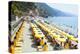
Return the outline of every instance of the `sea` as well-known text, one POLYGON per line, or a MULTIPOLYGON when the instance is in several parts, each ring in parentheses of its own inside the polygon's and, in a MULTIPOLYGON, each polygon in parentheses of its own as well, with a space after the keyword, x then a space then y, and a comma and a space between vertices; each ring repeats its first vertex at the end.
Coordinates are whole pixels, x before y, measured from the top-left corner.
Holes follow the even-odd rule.
POLYGON ((45 18, 43 19, 47 21, 51 24, 53 24, 64 30, 65 32, 70 33, 75 36, 78 36, 78 17, 47 17, 49 18, 45 18))

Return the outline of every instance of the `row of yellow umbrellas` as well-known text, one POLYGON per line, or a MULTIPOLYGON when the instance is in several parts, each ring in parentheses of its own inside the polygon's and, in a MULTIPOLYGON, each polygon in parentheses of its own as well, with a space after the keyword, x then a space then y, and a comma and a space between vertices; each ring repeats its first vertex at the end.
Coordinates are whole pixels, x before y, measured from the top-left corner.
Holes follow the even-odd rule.
POLYGON ((31 26, 34 33, 36 33, 33 35, 37 38, 45 37, 44 36, 44 35, 40 29, 40 27, 39 29, 35 23, 30 23, 31 26))
POLYGON ((16 39, 14 39, 14 43, 15 44, 11 45, 11 48, 12 54, 19 53, 23 52, 22 51, 22 45, 23 41, 22 43, 23 37, 24 28, 26 23, 27 22, 23 21, 19 29, 16 33, 16 39))
POLYGON ((70 40, 78 41, 78 39, 73 36, 68 34, 69 33, 65 33, 65 32, 58 29, 54 27, 52 27, 52 26, 45 23, 44 24, 43 26, 41 23, 40 23, 36 21, 37 24, 42 27, 42 29, 48 32, 52 38, 55 38, 62 42, 65 42, 68 37, 70 40), (57 35, 55 32, 55 31, 61 33, 61 35, 57 35), (63 38, 59 38, 61 37, 62 34, 63 36, 63 38))

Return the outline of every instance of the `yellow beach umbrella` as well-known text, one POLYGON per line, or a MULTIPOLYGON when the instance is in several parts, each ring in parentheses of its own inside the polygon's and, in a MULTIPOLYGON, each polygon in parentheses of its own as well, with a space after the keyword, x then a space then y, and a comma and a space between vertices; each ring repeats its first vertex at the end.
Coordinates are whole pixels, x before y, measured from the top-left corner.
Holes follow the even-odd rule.
POLYGON ((78 39, 76 38, 71 38, 71 40, 79 42, 78 41, 78 39))
POLYGON ((35 35, 36 38, 39 38, 44 37, 43 33, 38 33, 38 31, 35 35))
POLYGON ((53 33, 53 38, 59 38, 61 36, 56 34, 56 33, 53 33))
POLYGON ((70 39, 75 37, 74 36, 70 35, 66 36, 70 39))
POLYGON ((64 38, 59 38, 59 39, 61 42, 65 42, 67 40, 64 38))

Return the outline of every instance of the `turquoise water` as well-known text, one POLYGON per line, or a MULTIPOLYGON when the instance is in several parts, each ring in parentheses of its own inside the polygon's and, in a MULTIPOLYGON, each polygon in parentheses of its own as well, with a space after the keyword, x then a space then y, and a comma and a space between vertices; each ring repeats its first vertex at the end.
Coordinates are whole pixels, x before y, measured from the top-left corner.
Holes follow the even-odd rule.
POLYGON ((74 33, 75 37, 77 35, 78 23, 78 18, 76 17, 50 17, 46 18, 47 21, 51 23, 55 23, 61 26, 64 26, 64 30, 66 26, 67 27, 68 27, 72 29, 72 30, 69 32, 74 33))

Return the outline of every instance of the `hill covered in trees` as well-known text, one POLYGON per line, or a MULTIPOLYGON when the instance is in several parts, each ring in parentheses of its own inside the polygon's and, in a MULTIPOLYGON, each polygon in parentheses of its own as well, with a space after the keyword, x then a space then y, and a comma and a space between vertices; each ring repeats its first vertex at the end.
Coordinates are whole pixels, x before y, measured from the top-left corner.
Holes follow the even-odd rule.
POLYGON ((11 6, 11 13, 14 15, 16 15, 20 17, 22 15, 23 15, 24 12, 28 12, 30 10, 34 10, 36 7, 34 3, 30 2, 22 2, 16 1, 12 1, 10 2, 11 6))
POLYGON ((17 16, 20 17, 24 15, 30 14, 29 13, 29 11, 32 10, 33 11, 33 15, 37 15, 35 14, 39 13, 38 15, 43 17, 50 16, 54 17, 54 16, 58 17, 56 16, 74 16, 68 13, 66 13, 64 12, 51 7, 44 3, 40 3, 30 2, 26 2, 22 1, 24 2, 20 1, 11 1, 10 4, 11 9, 10 7, 11 11, 11 15, 17 16), (37 9, 37 13, 36 12, 35 10, 37 9))

